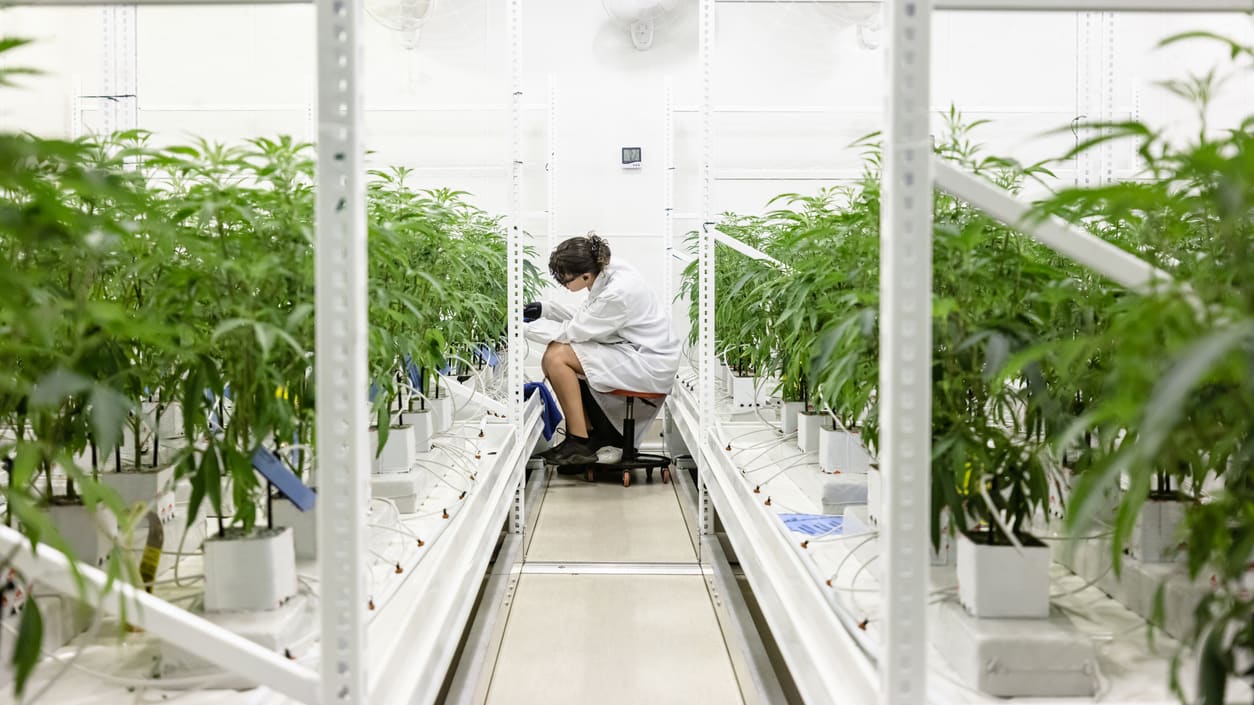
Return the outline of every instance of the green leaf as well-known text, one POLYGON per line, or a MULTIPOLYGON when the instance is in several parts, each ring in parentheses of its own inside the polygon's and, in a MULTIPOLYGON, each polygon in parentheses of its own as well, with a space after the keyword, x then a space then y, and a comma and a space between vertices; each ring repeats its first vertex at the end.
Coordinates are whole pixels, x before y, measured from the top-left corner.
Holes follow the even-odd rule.
POLYGON ((1212 626, 1203 644, 1198 663, 1198 694, 1203 705, 1225 705, 1225 696, 1231 656, 1224 647, 1222 623, 1212 626))
POLYGON ((1185 397, 1194 389, 1221 358, 1254 334, 1254 320, 1247 320, 1211 333, 1187 349, 1155 388, 1154 393, 1146 405, 1146 413, 1139 432, 1142 457, 1152 457, 1166 440, 1168 433, 1179 421, 1185 410, 1185 397))
POLYGON ((12 659, 15 675, 15 692, 20 695, 24 692, 30 676, 41 658, 44 627, 41 612, 34 598, 28 595, 22 613, 12 659))
POLYGON ((90 415, 93 435, 102 456, 106 456, 121 442, 124 425, 133 407, 129 399, 104 385, 94 385, 90 397, 90 415))
POLYGON ((0 53, 4 53, 25 45, 32 44, 34 40, 26 38, 10 37, 0 37, 0 53))
POLYGON ((63 368, 58 368, 44 376, 37 382, 31 396, 31 406, 48 408, 60 406, 66 398, 87 391, 91 386, 91 381, 83 376, 63 368))

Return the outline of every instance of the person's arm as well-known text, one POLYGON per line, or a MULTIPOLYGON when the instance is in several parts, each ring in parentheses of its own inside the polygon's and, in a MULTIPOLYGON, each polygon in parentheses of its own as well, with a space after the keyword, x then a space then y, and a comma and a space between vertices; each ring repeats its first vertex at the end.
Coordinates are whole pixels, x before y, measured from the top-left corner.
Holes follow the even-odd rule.
POLYGON ((559 322, 570 321, 580 309, 557 300, 544 300, 542 303, 542 308, 540 317, 547 320, 559 322))
POLYGON ((576 311, 570 319, 561 322, 546 318, 526 324, 525 336, 534 341, 546 343, 551 342, 569 343, 574 342, 617 342, 615 335, 627 321, 627 308, 624 302, 616 297, 603 296, 590 302, 587 306, 576 311))

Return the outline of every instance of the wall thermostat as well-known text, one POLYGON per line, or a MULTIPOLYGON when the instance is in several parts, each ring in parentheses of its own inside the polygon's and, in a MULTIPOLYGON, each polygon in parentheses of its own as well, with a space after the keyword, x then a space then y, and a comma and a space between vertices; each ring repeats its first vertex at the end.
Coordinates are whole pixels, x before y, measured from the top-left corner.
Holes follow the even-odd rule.
POLYGON ((621 151, 622 153, 622 168, 637 169, 642 167, 642 149, 639 147, 623 147, 621 151))

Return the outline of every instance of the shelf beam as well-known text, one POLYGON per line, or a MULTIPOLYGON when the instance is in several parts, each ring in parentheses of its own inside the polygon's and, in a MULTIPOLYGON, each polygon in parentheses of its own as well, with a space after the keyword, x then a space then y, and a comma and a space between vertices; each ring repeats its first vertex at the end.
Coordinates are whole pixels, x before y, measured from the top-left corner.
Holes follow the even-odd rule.
POLYGON ((881 705, 911 705, 925 701, 928 653, 927 580, 930 559, 929 522, 931 438, 932 262, 932 184, 929 171, 932 148, 929 133, 931 68, 932 0, 894 0, 887 4, 889 97, 886 106, 882 190, 880 261, 880 341, 882 353, 879 375, 881 442, 884 495, 881 554, 884 575, 885 649, 880 661, 881 705))
POLYGON ((367 442, 367 226, 360 72, 363 54, 360 29, 361 5, 351 0, 319 0, 317 7, 318 144, 317 149, 315 248, 315 382, 318 395, 316 429, 319 506, 316 531, 320 555, 321 677, 319 702, 364 705, 369 702, 365 667, 367 598, 366 581, 366 501, 368 497, 369 452, 367 442))
POLYGON ((1046 246, 1133 291, 1144 294, 1170 283, 1172 279, 1168 273, 1122 249, 1055 216, 1040 219, 1031 217, 1031 207, 997 186, 942 159, 934 157, 932 161, 933 177, 938 188, 969 203, 1009 226, 1027 234, 1046 246))
POLYGON ((724 233, 715 226, 712 229, 714 233, 715 241, 721 243, 746 256, 753 260, 768 262, 779 267, 785 267, 780 261, 774 258, 758 249, 751 246, 738 239, 724 233))
MULTIPOLYGON (((318 674, 278 654, 184 609, 137 589, 121 580, 111 580, 99 569, 80 563, 75 568, 63 553, 41 544, 38 554, 32 551, 29 538, 6 526, 0 526, 0 554, 5 556, 11 566, 32 583, 37 583, 70 598, 85 598, 109 615, 118 618, 125 616, 126 621, 215 665, 302 702, 311 704, 317 702, 318 674)), ((161 680, 152 680, 153 687, 160 687, 161 680)))
POLYGON ((1209 12, 1249 12, 1254 9, 1254 3, 1250 0, 936 0, 934 9, 952 11, 1032 11, 1099 12, 1179 12, 1186 13, 1209 12))
MULTIPOLYGON (((934 0, 933 9, 948 11, 1042 11, 1134 12, 1249 12, 1254 10, 1254 4, 1249 0, 934 0)), ((853 4, 878 4, 879 0, 716 0, 718 4, 736 5, 741 4, 825 4, 832 3, 844 5, 853 4)))

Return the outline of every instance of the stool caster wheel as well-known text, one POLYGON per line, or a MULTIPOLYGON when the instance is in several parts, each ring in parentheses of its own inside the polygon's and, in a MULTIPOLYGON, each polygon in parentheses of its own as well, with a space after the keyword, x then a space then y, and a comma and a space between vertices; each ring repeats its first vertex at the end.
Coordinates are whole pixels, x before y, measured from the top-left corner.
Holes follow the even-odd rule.
POLYGON ((646 482, 651 485, 653 481, 653 468, 646 468, 646 482))
POLYGON ((595 481, 595 472, 592 468, 588 468, 585 473, 585 477, 586 481, 590 483, 595 481))
POLYGON ((623 487, 630 487, 631 481, 631 472, 628 470, 623 470, 623 487))
POLYGON ((671 480, 671 473, 669 468, 663 468, 662 471, 661 476, 663 484, 669 484, 671 480))

